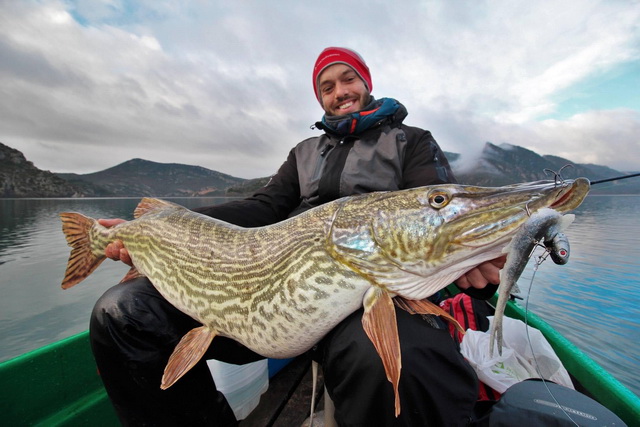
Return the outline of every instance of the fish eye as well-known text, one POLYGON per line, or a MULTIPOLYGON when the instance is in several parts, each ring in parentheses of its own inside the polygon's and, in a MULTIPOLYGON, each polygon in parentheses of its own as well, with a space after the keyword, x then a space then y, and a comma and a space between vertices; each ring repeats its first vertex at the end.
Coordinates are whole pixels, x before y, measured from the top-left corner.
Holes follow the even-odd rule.
POLYGON ((450 195, 442 190, 436 190, 430 194, 428 198, 430 206, 436 209, 439 209, 444 207, 449 203, 450 199, 450 195))

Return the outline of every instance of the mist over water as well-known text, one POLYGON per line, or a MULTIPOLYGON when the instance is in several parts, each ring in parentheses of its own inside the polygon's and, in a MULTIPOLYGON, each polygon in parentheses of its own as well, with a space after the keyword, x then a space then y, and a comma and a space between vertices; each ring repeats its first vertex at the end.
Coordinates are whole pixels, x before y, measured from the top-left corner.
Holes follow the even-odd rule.
MULTIPOLYGON (((636 373, 640 365, 640 247, 640 196, 589 196, 575 212, 576 219, 566 232, 572 247, 568 265, 558 266, 548 259, 537 268, 530 292, 529 286, 534 275, 534 262, 530 262, 518 283, 524 297, 528 297, 528 308, 544 319, 636 393, 640 395, 640 378, 636 373)), ((90 312, 96 300, 105 290, 119 282, 129 268, 123 264, 107 260, 81 284, 63 291, 60 287, 69 254, 58 214, 65 211, 77 211, 94 218, 130 218, 140 198, 112 199, 0 199, 0 362, 87 329, 90 312)), ((225 198, 183 198, 171 200, 191 208, 225 202, 225 198)))

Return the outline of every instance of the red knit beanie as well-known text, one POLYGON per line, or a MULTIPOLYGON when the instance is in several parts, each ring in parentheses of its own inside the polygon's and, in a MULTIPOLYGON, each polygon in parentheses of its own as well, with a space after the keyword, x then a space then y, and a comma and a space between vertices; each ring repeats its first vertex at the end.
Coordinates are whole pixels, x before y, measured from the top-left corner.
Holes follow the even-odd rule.
POLYGON ((340 63, 347 65, 354 69, 359 76, 365 83, 369 92, 372 92, 372 82, 369 69, 361 56, 356 52, 347 48, 335 47, 328 47, 322 51, 316 61, 313 71, 313 85, 315 94, 319 102, 322 104, 321 98, 318 87, 318 76, 328 67, 335 64, 340 63))

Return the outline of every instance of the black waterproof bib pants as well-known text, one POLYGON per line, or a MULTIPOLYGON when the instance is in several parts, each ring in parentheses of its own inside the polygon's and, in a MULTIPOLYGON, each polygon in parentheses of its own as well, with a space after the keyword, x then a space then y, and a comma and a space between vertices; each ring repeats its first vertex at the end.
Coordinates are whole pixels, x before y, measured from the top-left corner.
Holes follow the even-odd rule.
MULTIPOLYGON (((217 391, 204 359, 214 359, 243 365, 263 358, 230 339, 216 336, 203 360, 166 391, 160 390, 160 382, 165 365, 174 348, 185 333, 199 325, 196 321, 176 309, 159 294, 146 278, 140 278, 116 286, 108 290, 97 302, 91 317, 90 334, 93 352, 105 387, 123 425, 132 426, 229 426, 237 424, 232 411, 222 394, 217 391)), ((477 376, 458 351, 446 328, 436 327, 418 315, 411 315, 402 310, 396 310, 402 355, 402 372, 399 386, 401 413, 399 418, 394 417, 394 398, 392 386, 387 379, 380 359, 361 326, 362 310, 358 310, 343 321, 323 339, 316 349, 315 356, 322 364, 327 388, 336 406, 336 419, 340 426, 464 426, 472 416, 478 388, 477 376)))

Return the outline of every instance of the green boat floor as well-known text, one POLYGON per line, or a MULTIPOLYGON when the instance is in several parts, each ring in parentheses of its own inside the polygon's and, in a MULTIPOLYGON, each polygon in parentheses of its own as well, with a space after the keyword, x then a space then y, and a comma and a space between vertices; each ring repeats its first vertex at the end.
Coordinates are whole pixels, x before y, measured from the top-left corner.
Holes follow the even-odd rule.
POLYGON ((3 425, 14 426, 70 426, 74 425, 109 426, 120 425, 107 396, 97 370, 91 351, 87 331, 81 333, 34 351, 25 354, 0 364, 0 383, 2 387, 0 394, 0 412, 3 418, 3 425))

